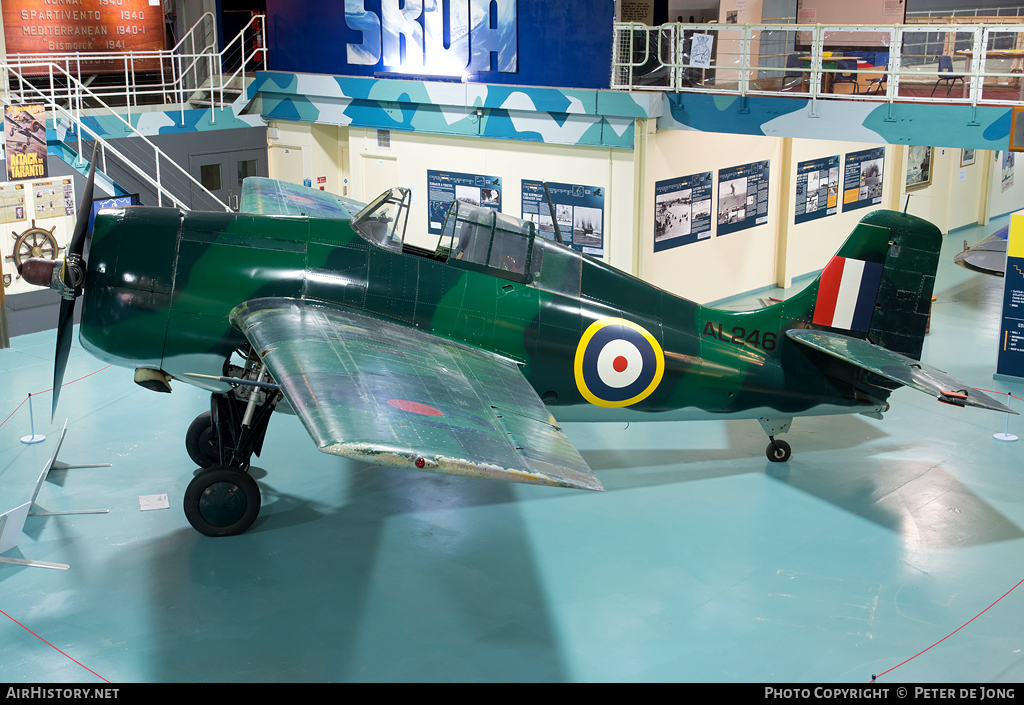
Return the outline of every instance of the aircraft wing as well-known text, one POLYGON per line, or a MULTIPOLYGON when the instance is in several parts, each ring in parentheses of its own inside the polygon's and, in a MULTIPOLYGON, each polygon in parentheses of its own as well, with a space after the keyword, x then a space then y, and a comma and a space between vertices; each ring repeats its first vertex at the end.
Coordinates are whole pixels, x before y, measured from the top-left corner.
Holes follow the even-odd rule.
POLYGON ((967 405, 1015 414, 1015 411, 978 390, 938 369, 908 357, 873 344, 865 340, 827 331, 806 329, 788 329, 785 334, 792 340, 904 385, 935 396, 940 401, 961 406, 967 405))
POLYGON ((1004 276, 1007 250, 1006 226, 995 233, 986 237, 973 246, 954 256, 954 262, 962 267, 974 271, 997 276, 1004 276))
POLYGON ((262 215, 286 215, 346 219, 350 219, 364 207, 363 203, 326 192, 280 180, 258 177, 251 177, 244 180, 239 208, 239 212, 262 215))
POLYGON ((321 451, 382 465, 459 475, 596 490, 604 489, 513 361, 407 326, 365 315, 343 307, 290 298, 261 298, 246 302, 233 310, 229 317, 253 345, 321 451))

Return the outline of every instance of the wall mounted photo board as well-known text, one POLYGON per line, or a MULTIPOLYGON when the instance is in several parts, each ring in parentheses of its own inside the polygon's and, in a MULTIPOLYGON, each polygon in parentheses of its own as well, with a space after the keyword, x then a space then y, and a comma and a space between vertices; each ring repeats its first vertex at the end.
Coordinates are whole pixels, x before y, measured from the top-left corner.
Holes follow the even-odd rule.
POLYGON ((925 188, 931 184, 932 178, 933 147, 927 146, 912 146, 908 147, 907 167, 905 181, 905 191, 909 192, 925 188))

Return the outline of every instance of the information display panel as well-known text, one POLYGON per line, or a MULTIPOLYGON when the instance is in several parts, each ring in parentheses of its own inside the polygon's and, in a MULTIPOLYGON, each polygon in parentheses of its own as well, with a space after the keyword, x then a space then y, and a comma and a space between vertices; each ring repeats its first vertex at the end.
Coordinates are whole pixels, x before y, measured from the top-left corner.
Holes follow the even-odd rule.
POLYGON ((1002 376, 1017 378, 1024 378, 1024 211, 1011 214, 1008 235, 1006 268, 1004 278, 1004 291, 1001 327, 997 360, 997 377, 1002 376))
POLYGON ((712 172, 704 172, 697 174, 656 182, 655 187, 655 222, 654 251, 656 252, 696 242, 711 237, 712 172))
MULTIPOLYGON (((603 257, 603 234, 604 188, 574 184, 546 182, 555 211, 563 243, 592 256, 603 257)), ((545 195, 543 182, 523 179, 522 184, 522 218, 535 222, 539 234, 550 239, 555 239, 549 208, 545 195)))
POLYGON ((884 147, 848 153, 847 152, 843 180, 843 212, 881 204, 884 166, 884 147))
POLYGON ((718 185, 718 234, 723 235, 768 223, 769 160, 718 170, 718 185))
POLYGON ((428 170, 427 175, 428 197, 428 232, 432 234, 441 234, 445 216, 452 202, 457 200, 501 212, 501 181, 499 177, 447 171, 428 170))
POLYGON ((794 222, 798 224, 838 213, 838 193, 840 169, 840 156, 835 156, 799 162, 797 166, 794 222))

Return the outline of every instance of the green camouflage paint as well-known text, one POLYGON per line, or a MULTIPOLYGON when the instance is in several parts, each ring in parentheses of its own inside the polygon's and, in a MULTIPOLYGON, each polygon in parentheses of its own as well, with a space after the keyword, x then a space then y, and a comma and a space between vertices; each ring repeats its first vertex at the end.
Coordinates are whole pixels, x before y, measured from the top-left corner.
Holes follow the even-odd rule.
MULTIPOLYGON (((836 360, 824 361, 784 336, 786 328, 810 328, 818 282, 789 300, 756 311, 730 312, 700 306, 554 243, 546 242, 525 282, 508 279, 503 273, 421 251, 394 252, 371 244, 352 229, 350 220, 286 215, 180 213, 175 209, 129 208, 98 216, 86 284, 81 339, 90 352, 117 365, 163 369, 180 381, 184 372, 219 374, 226 357, 246 339, 227 321, 231 308, 254 298, 279 297, 324 301, 430 332, 517 361, 531 385, 559 418, 585 406, 590 418, 634 418, 633 411, 653 412, 649 418, 675 418, 670 412, 686 409, 705 414, 756 415, 766 408, 788 415, 810 412, 821 405, 868 410, 883 405, 889 390, 866 382, 855 366, 836 360), (622 318, 649 331, 664 353, 664 373, 653 392, 626 408, 596 408, 583 397, 573 370, 581 335, 596 321, 622 318)), ((888 304, 876 313, 870 337, 918 356, 938 242, 938 229, 912 216, 880 210, 865 217, 838 254, 886 265, 880 294, 888 304)), ((226 391, 220 382, 200 382, 207 390, 226 391)))

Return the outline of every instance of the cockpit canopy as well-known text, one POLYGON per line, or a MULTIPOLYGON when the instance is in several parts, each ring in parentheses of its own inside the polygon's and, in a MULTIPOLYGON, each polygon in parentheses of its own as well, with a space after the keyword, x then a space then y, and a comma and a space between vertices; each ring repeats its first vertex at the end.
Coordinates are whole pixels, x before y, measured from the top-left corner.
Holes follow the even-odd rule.
POLYGON ((351 226, 361 237, 378 246, 396 252, 404 252, 443 261, 461 268, 483 272, 504 279, 526 283, 531 286, 552 292, 574 296, 580 295, 582 259, 578 251, 540 236, 533 222, 456 200, 449 208, 438 244, 433 252, 407 244, 403 246, 411 200, 411 192, 408 188, 396 187, 380 195, 353 217, 351 226))
POLYGON ((448 259, 474 264, 511 275, 509 278, 525 278, 528 272, 530 246, 535 234, 534 223, 485 208, 458 201, 454 201, 448 212, 438 246, 439 250, 448 247, 448 259))
POLYGON ((355 215, 350 226, 365 239, 386 249, 401 253, 403 244, 412 194, 408 188, 396 187, 384 192, 355 215))

